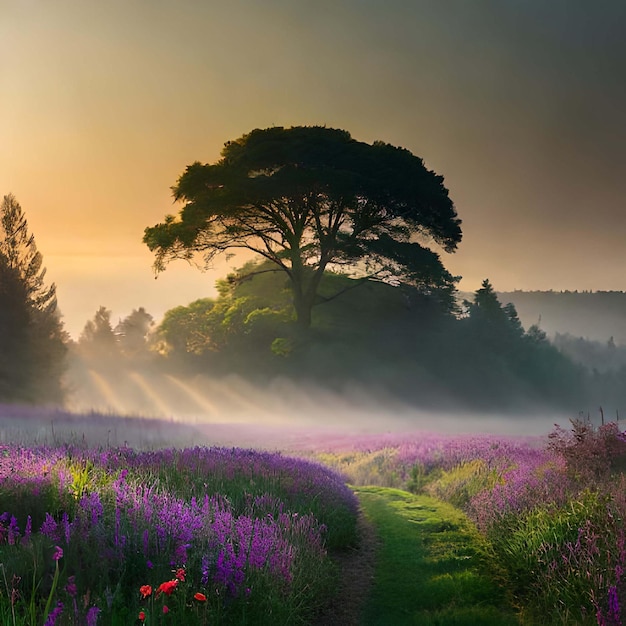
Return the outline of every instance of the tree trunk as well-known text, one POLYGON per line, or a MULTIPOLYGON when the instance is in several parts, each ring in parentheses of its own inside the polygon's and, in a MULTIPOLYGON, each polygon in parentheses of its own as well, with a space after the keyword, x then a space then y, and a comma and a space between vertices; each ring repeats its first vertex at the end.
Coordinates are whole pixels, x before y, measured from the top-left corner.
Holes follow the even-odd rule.
POLYGON ((312 321, 312 316, 311 312, 316 300, 318 289, 327 263, 326 259, 322 259, 316 268, 305 265, 302 261, 299 248, 292 249, 291 264, 291 279, 293 295, 293 301, 296 314, 296 321, 299 328, 306 331, 310 328, 312 321))
POLYGON ((294 293, 293 301, 296 314, 296 322, 299 328, 303 330, 308 330, 311 325, 312 317, 311 313, 313 302, 307 295, 302 293, 301 286, 293 285, 293 295, 294 293))

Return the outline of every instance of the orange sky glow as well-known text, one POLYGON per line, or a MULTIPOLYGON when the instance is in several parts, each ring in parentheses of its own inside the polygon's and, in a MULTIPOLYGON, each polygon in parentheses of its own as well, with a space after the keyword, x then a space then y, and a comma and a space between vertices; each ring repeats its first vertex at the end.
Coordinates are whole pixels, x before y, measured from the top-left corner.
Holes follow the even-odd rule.
POLYGON ((168 309, 214 293, 214 282, 237 263, 223 261, 206 274, 177 261, 154 281, 151 255, 142 242, 143 231, 176 210, 169 188, 192 161, 214 162, 224 143, 258 127, 322 124, 347 130, 358 140, 370 142, 377 139, 408 148, 444 177, 463 223, 464 239, 455 255, 442 254, 449 271, 463 277, 459 288, 473 291, 487 276, 497 289, 625 289, 626 250, 623 246, 626 144, 623 118, 626 90, 618 79, 626 63, 625 45, 618 28, 626 11, 619 2, 605 2, 600 13, 584 2, 526 3, 451 2, 343 1, 232 0, 226 3, 183 1, 0 0, 0 194, 13 193, 24 209, 52 281, 57 283, 59 304, 67 329, 75 337, 101 304, 113 310, 113 322, 141 305, 158 319, 168 309))

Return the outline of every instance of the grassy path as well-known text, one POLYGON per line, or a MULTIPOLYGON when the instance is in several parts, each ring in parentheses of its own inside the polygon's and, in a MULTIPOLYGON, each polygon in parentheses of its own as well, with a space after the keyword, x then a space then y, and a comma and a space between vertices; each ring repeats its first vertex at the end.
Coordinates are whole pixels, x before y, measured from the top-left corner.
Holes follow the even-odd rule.
POLYGON ((365 626, 400 626, 410 624, 424 626, 506 626, 519 624, 517 617, 507 605, 505 594, 497 582, 497 568, 486 551, 484 542, 462 512, 447 504, 427 496, 415 495, 395 489, 372 487, 355 488, 367 518, 374 524, 378 538, 374 581, 360 621, 365 626))

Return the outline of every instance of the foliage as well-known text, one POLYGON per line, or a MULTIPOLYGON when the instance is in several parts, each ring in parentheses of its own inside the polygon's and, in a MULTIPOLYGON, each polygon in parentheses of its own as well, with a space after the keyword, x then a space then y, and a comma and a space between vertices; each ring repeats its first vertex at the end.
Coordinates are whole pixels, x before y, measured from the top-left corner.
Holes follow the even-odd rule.
POLYGON ((144 359, 149 355, 149 348, 150 334, 154 325, 154 319, 142 306, 138 309, 134 309, 125 319, 119 321, 114 330, 118 345, 124 357, 131 360, 144 359))
POLYGON ((469 504, 476 495, 486 489, 491 489, 499 482, 500 472, 495 468, 489 468, 482 459, 475 459, 458 465, 451 469, 442 471, 438 473, 435 480, 429 481, 428 485, 421 488, 425 491, 460 508, 467 508, 469 504))
POLYGON ((55 284, 46 285, 45 281, 46 269, 42 266, 43 258, 36 245, 34 235, 29 233, 27 221, 22 208, 13 195, 4 196, 0 210, 0 223, 3 235, 0 241, 0 251, 5 257, 10 267, 17 270, 25 286, 28 298, 33 307, 44 313, 54 313, 57 306, 55 284))
POLYGON ((73 357, 88 361, 90 366, 104 367, 116 364, 135 365, 149 361, 152 356, 154 319, 143 307, 134 310, 114 327, 111 320, 111 311, 103 306, 99 306, 93 318, 87 321, 79 337, 78 341, 73 347, 73 357))
POLYGON ((513 302, 522 319, 529 324, 539 319, 543 328, 552 336, 556 333, 568 333, 572 341, 585 337, 591 342, 597 342, 606 347, 612 335, 616 341, 617 348, 621 342, 617 340, 626 337, 626 322, 623 313, 626 302, 626 292, 622 291, 557 290, 543 291, 527 291, 518 290, 510 292, 499 292, 500 298, 506 302, 513 302))
POLYGON ((626 470, 626 435, 620 431, 617 422, 612 422, 596 427, 592 422, 580 419, 571 420, 571 429, 569 433, 557 425, 549 437, 549 448, 564 461, 567 471, 571 478, 587 485, 595 485, 604 481, 617 470, 626 470))
POLYGON ((626 367, 626 346, 616 344, 612 336, 606 341, 595 341, 581 337, 576 337, 568 333, 560 333, 556 332, 554 337, 553 342, 558 349, 576 362, 585 366, 589 369, 604 374, 611 372, 623 371, 626 367))
POLYGON ((474 295, 473 302, 465 301, 467 315, 461 322, 466 332, 477 344, 473 366, 477 372, 483 372, 491 384, 497 384, 497 369, 508 388, 514 386, 516 381, 522 384, 515 391, 529 403, 537 402, 549 404, 577 406, 586 400, 584 371, 556 349, 547 339, 546 334, 535 324, 525 332, 514 305, 509 303, 503 307, 498 300, 497 295, 489 281, 484 279, 481 287, 474 295))
POLYGON ((232 274, 216 283, 219 296, 216 300, 206 298, 167 311, 155 334, 161 342, 161 351, 167 354, 173 352, 179 355, 187 353, 198 355, 214 352, 235 356, 237 352, 244 351, 248 359, 253 352, 269 353, 272 343, 285 324, 292 320, 292 309, 287 290, 276 282, 276 278, 267 267, 248 263, 236 274, 232 274), (241 281, 238 276, 254 273, 254 284, 252 288, 252 279, 241 281))
POLYGON ((316 304, 320 282, 329 264, 365 268, 368 273, 381 279, 411 284, 424 291, 441 291, 449 299, 456 279, 443 268, 438 255, 416 241, 416 236, 433 240, 448 251, 454 251, 461 238, 460 222, 441 177, 425 167, 422 160, 404 149, 380 142, 371 145, 354 140, 346 131, 317 127, 256 129, 236 140, 226 143, 220 160, 211 165, 196 162, 187 168, 173 189, 175 199, 186 203, 177 218, 169 214, 164 222, 145 230, 144 241, 156 255, 155 268, 161 271, 169 260, 179 258, 190 259, 199 251, 208 265, 218 255, 243 247, 262 256, 288 276, 298 323, 307 329, 311 322, 311 308, 316 304))

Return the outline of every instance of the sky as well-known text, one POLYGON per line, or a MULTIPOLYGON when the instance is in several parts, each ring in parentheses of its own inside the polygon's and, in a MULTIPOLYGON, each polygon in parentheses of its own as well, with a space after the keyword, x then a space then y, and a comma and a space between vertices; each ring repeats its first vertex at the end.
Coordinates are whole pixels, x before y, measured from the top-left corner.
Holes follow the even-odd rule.
POLYGON ((142 305, 158 320, 169 308, 215 294, 214 283, 238 263, 224 260, 205 274, 179 260, 155 280, 152 255, 142 242, 143 231, 177 210, 170 189, 189 163, 217 161, 224 143, 257 128, 316 124, 348 130, 359 141, 380 140, 409 149, 444 178, 462 222, 463 240, 455 254, 441 254, 447 269, 462 277, 459 288, 471 292, 487 277, 497 290, 626 290, 626 121, 626 39, 622 34, 626 4, 620 0, 326 0, 0 0, 0 196, 12 192, 23 207, 48 271, 47 278, 57 284, 59 305, 66 328, 75 338, 101 304, 112 310, 113 323, 142 305))

